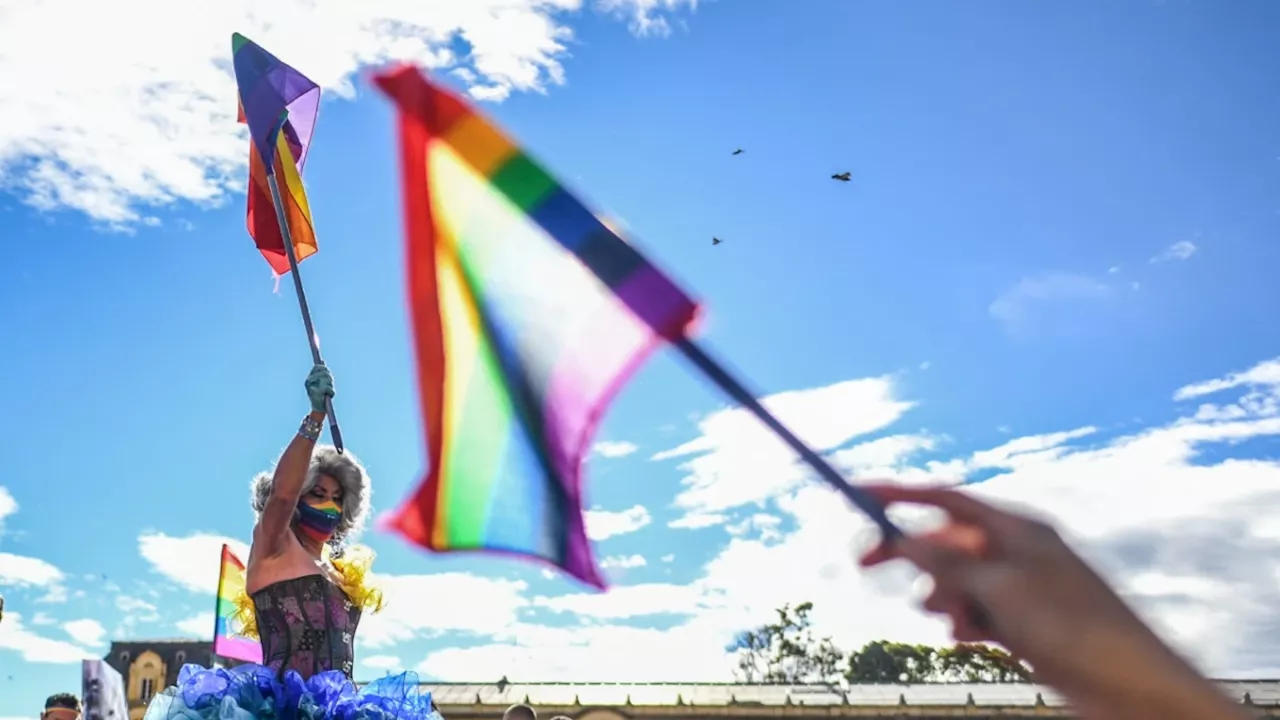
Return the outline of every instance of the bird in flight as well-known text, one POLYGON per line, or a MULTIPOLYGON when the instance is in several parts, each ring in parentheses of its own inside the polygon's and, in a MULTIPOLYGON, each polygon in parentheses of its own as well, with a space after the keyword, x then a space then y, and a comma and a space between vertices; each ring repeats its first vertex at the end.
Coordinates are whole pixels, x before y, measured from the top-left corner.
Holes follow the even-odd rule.
POLYGON ((849 182, 851 179, 851 172, 845 172, 843 173, 834 174, 830 177, 833 179, 844 182, 849 182))
POLYGON ((743 149, 739 148, 734 150, 732 154, 733 155, 738 155, 744 153, 743 149))
POLYGON ((721 244, 722 240, 717 237, 713 237, 712 240, 712 244, 715 245, 721 244))

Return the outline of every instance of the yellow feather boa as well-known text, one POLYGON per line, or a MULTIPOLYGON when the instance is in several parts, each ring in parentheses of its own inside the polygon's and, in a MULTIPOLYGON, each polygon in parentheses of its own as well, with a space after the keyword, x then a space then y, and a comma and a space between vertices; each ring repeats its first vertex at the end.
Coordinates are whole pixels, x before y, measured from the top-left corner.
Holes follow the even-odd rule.
MULTIPOLYGON (((375 554, 369 547, 361 545, 354 545, 346 550, 341 558, 329 558, 329 552, 326 545, 325 554, 339 575, 338 585, 352 603, 366 611, 377 613, 384 609, 384 594, 369 577, 375 554)), ((255 640, 259 639, 255 608, 251 598, 242 590, 235 599, 235 611, 232 618, 240 625, 241 630, 234 635, 255 640)))

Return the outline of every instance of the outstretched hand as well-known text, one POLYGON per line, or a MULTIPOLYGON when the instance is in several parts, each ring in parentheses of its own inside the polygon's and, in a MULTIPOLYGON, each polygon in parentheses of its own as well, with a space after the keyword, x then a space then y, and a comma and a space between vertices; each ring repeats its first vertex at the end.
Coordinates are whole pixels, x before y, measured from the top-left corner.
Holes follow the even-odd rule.
POLYGON ((322 414, 327 412, 327 400, 335 396, 333 377, 326 365, 318 364, 313 367, 306 379, 304 384, 313 411, 322 414))
POLYGON ((886 504, 907 503, 938 507, 949 516, 943 528, 923 535, 902 537, 879 545, 860 560, 867 568, 898 558, 906 559, 931 576, 935 587, 924 603, 925 610, 950 617, 955 639, 961 642, 995 641, 1032 665, 1038 680, 1057 687, 1080 708, 1113 709, 1133 693, 1160 692, 1169 697, 1172 688, 1188 691, 1208 704, 1215 705, 1217 692, 1149 630, 1095 571, 1070 549, 1053 528, 1041 522, 1000 510, 954 489, 880 485, 865 488, 886 504), (982 622, 975 624, 975 606, 981 609, 982 622))

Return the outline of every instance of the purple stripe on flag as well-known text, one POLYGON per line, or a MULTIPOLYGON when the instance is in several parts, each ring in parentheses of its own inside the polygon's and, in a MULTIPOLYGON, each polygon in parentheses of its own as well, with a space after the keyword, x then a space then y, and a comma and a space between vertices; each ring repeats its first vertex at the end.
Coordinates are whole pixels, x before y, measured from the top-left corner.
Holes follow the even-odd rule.
POLYGON ((683 338, 697 314, 697 306, 668 278, 650 264, 638 270, 614 289, 621 301, 657 334, 669 341, 675 342, 683 338))

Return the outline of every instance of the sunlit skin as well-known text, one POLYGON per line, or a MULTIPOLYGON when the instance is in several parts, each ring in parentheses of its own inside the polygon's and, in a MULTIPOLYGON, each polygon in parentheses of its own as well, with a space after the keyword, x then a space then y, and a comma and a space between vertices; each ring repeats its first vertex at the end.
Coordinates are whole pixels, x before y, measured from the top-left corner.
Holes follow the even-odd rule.
POLYGON ((42 716, 42 720, 78 720, 80 713, 74 710, 66 708, 52 708, 44 712, 42 716))
MULTIPOLYGON (((255 528, 246 575, 246 589, 251 595, 272 584, 310 575, 323 574, 335 580, 337 576, 335 569, 324 557, 324 544, 299 531, 294 517, 298 503, 320 504, 331 500, 341 506, 344 499, 341 485, 332 477, 321 474, 313 487, 302 492, 315 442, 299 434, 294 437, 277 464, 273 477, 273 492, 255 528)), ((324 414, 313 410, 311 420, 323 421, 324 414)))
MULTIPOLYGON (((324 544, 300 531, 295 520, 291 522, 291 531, 287 533, 283 546, 277 556, 257 558, 251 550, 252 578, 248 584, 248 592, 253 593, 274 583, 319 573, 336 580, 338 576, 331 563, 324 558, 324 544)), ((330 500, 341 506, 344 500, 341 485, 330 476, 320 475, 315 485, 301 496, 297 501, 312 504, 320 504, 330 500)))

